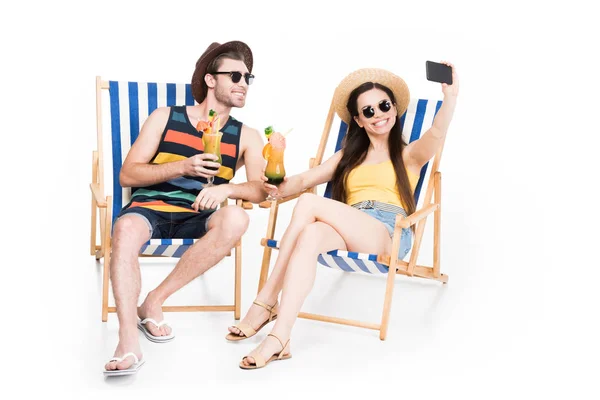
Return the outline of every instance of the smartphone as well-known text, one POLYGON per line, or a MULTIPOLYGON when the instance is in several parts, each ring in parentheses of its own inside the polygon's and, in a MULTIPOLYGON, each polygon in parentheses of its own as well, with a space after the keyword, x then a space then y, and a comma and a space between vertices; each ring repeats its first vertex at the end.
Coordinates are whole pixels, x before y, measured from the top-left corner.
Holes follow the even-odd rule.
POLYGON ((427 80, 442 83, 452 84, 452 68, 444 64, 439 63, 430 61, 426 61, 426 74, 427 80))

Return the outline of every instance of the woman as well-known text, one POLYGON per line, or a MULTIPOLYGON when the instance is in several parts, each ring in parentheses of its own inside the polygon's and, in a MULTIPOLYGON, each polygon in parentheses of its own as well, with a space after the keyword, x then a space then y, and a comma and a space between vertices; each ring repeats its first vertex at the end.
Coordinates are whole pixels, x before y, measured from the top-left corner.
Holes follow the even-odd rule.
MULTIPOLYGON (((271 275, 241 323, 229 328, 228 340, 242 340, 252 336, 268 323, 276 318, 272 331, 256 349, 242 360, 240 367, 246 369, 261 368, 271 361, 290 358, 289 338, 299 311, 314 282, 318 254, 336 249, 375 254, 390 254, 396 214, 409 215, 415 211, 414 192, 421 168, 435 155, 443 142, 455 108, 459 85, 457 73, 450 63, 444 62, 452 68, 453 85, 442 84, 443 102, 429 130, 419 139, 407 145, 403 143, 399 117, 405 113, 410 97, 408 87, 400 77, 382 69, 361 69, 350 74, 338 86, 334 95, 334 106, 339 117, 350 125, 343 148, 323 164, 285 180, 278 188, 264 183, 268 190, 278 196, 290 196, 309 188, 331 180, 333 184, 333 200, 311 194, 300 195, 294 210, 291 221, 281 241, 278 257, 271 275), (281 290, 281 305, 277 307, 277 299, 281 290)), ((412 229, 403 229, 399 257, 403 258, 411 247, 412 229)))

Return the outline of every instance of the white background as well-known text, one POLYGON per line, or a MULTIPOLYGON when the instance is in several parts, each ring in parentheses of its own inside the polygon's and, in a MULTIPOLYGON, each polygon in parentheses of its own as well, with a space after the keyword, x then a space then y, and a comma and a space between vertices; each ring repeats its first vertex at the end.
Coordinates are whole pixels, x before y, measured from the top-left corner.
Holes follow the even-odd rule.
MULTIPOLYGON (((4 225, 3 334, 2 374, 19 392, 54 393, 67 397, 146 396, 168 398, 184 395, 266 398, 312 395, 319 384, 324 395, 364 396, 392 390, 395 397, 440 395, 471 398, 558 394, 580 398, 598 396, 591 382, 598 372, 598 326, 597 198, 591 195, 597 185, 598 31, 593 13, 578 2, 433 2, 365 1, 284 3, 179 1, 99 2, 25 2, 1 12, 3 153, 2 162, 4 225), (212 41, 244 40, 254 51, 256 80, 249 93, 246 107, 231 114, 258 130, 272 124, 282 130, 292 127, 286 161, 288 175, 303 171, 316 150, 334 87, 347 73, 362 67, 384 67, 404 77, 415 97, 441 98, 440 86, 425 80, 425 60, 449 60, 456 65, 461 81, 460 95, 442 161, 444 203, 441 270, 451 276, 447 287, 397 278, 389 340, 380 343, 377 333, 300 321, 292 336, 294 359, 258 372, 240 372, 236 364, 259 340, 237 348, 222 344, 226 326, 232 322, 230 315, 171 314, 181 343, 169 350, 141 341, 148 361, 137 379, 104 382, 99 370, 116 345, 116 316, 100 323, 100 268, 89 255, 90 161, 95 145, 95 75, 114 80, 189 82, 197 58, 212 41)), ((305 306, 311 311, 333 310, 360 317, 365 308, 376 321, 383 296, 380 279, 344 279, 339 290, 331 289, 340 277, 319 271, 317 286, 305 306), (343 305, 349 291, 364 309, 353 310, 343 305), (323 300, 330 291, 336 302, 323 300)), ((244 245, 243 313, 253 300, 267 216, 265 210, 253 210, 244 245)), ((220 287, 231 289, 217 274, 230 271, 222 265, 191 285, 178 301, 220 301, 220 287)), ((143 292, 150 290, 170 269, 147 267, 143 292)), ((420 263, 428 264, 432 257, 424 248, 420 263)))

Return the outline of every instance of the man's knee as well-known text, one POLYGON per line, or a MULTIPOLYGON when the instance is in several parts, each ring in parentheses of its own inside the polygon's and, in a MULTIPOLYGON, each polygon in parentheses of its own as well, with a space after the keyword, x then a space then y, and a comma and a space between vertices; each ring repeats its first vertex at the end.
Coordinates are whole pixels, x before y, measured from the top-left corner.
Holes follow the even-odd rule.
POLYGON ((137 244, 145 241, 150 238, 150 229, 147 222, 142 219, 144 218, 134 215, 124 215, 117 220, 113 228, 112 238, 113 242, 137 244))
POLYGON ((209 223, 209 229, 218 227, 222 229, 223 234, 229 237, 233 240, 238 240, 247 230, 249 223, 249 218, 246 212, 241 207, 235 206, 230 206, 222 208, 218 212, 219 214, 214 216, 209 223))

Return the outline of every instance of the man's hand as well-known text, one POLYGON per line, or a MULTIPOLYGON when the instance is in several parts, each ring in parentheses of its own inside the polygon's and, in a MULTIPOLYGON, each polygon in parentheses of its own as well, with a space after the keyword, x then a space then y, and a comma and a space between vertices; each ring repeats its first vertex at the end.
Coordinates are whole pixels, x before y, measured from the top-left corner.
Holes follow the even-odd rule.
POLYGON ((231 193, 231 189, 230 185, 226 184, 223 184, 210 187, 205 187, 198 195, 194 203, 192 204, 192 208, 196 211, 210 209, 215 209, 224 201, 230 197, 231 193))
POLYGON ((184 175, 188 176, 208 178, 208 177, 216 175, 221 165, 215 162, 218 158, 215 154, 202 153, 194 156, 190 157, 183 161, 184 169, 184 175))

